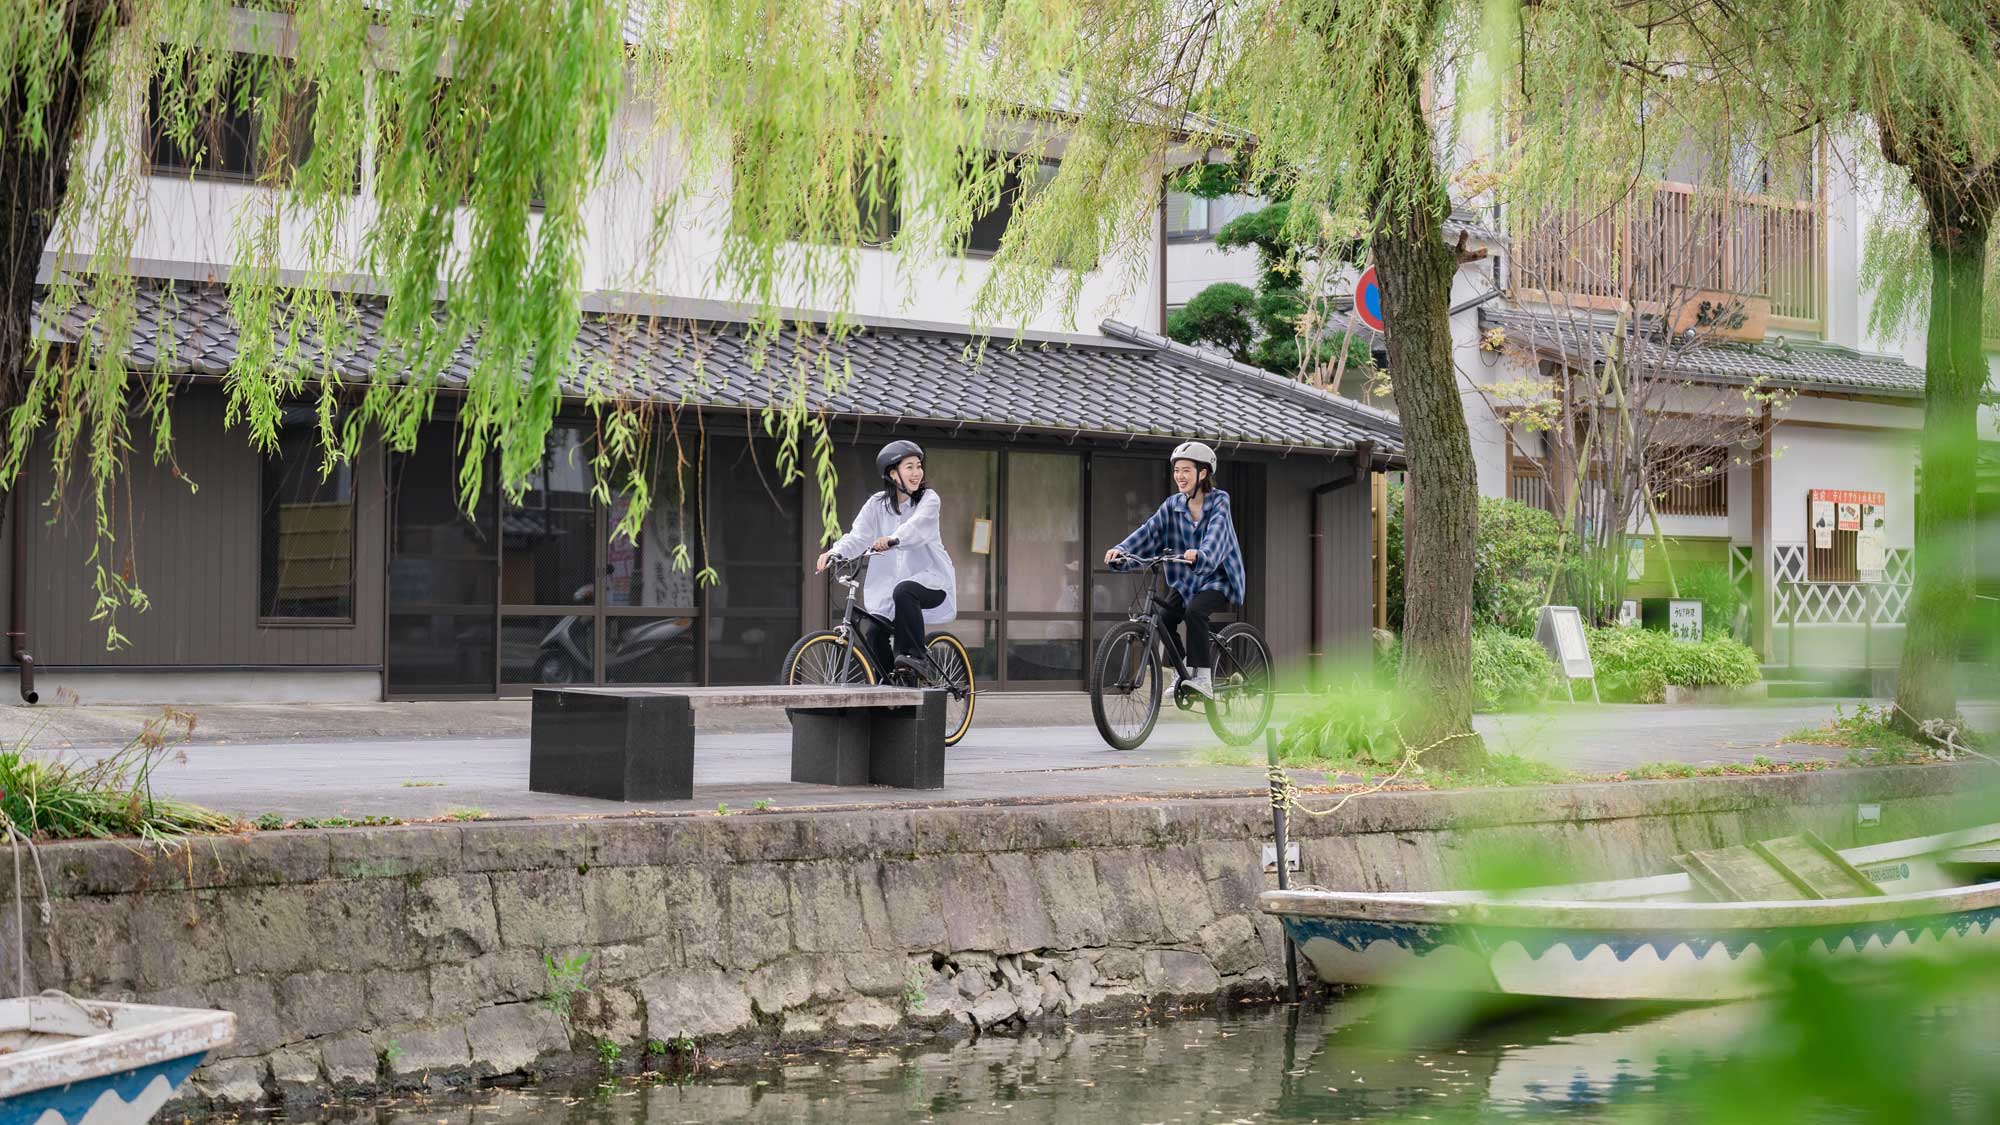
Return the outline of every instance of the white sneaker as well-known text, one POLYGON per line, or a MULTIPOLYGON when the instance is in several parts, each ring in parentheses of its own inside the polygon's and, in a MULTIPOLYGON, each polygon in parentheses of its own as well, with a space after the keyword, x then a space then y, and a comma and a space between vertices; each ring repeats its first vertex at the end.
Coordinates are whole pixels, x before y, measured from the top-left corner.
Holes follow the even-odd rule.
POLYGON ((1212 680, 1212 671, 1208 668, 1194 668, 1191 676, 1177 678, 1176 693, 1182 685, 1197 694, 1211 700, 1215 698, 1212 680))

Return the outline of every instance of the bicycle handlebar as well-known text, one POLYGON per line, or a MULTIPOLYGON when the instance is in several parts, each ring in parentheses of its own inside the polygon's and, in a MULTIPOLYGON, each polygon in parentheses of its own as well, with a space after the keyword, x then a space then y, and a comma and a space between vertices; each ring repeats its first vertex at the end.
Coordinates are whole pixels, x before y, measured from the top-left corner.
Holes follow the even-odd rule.
POLYGON ((1155 568, 1167 564, 1190 565, 1182 554, 1169 554, 1158 556, 1143 556, 1122 555, 1110 564, 1113 569, 1129 569, 1134 570, 1155 568))

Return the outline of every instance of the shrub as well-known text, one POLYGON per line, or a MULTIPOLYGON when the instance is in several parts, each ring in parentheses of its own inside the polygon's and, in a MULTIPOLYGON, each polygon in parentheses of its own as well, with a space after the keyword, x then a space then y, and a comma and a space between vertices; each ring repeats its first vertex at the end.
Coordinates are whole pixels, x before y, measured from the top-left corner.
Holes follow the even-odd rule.
POLYGON ((1392 766, 1403 759, 1403 743, 1396 727, 1401 710, 1396 693, 1357 677, 1349 686, 1320 693, 1311 708, 1286 726, 1280 738, 1281 760, 1291 764, 1329 761, 1379 767, 1392 766))
POLYGON ((1516 710, 1535 706, 1545 700, 1559 683, 1556 666, 1543 647, 1532 639, 1487 626, 1475 631, 1472 647, 1472 668, 1476 709, 1483 711, 1516 710))
MULTIPOLYGON (((1479 528, 1475 557, 1473 612, 1475 625, 1492 625, 1518 635, 1531 636, 1552 575, 1560 565, 1558 525, 1553 514, 1510 500, 1482 496, 1479 501, 1479 528)), ((1403 487, 1394 485, 1388 490, 1387 569, 1388 616, 1391 627, 1400 630, 1404 619, 1403 487)))
POLYGON ((1756 652, 1727 637, 1711 637, 1698 643, 1678 642, 1662 631, 1636 628, 1606 628, 1590 630, 1590 644, 1600 697, 1613 701, 1652 703, 1664 701, 1666 686, 1739 686, 1757 682, 1762 676, 1756 652))
POLYGON ((1678 583, 1683 598, 1699 600, 1703 605, 1704 637, 1732 637, 1735 616, 1746 600, 1734 581, 1730 578, 1727 567, 1714 564, 1702 564, 1694 567, 1678 583))

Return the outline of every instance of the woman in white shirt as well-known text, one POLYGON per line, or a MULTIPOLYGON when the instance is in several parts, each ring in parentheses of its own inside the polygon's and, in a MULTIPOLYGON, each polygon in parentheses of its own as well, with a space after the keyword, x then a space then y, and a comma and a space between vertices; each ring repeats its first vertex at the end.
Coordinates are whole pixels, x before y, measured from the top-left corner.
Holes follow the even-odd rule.
POLYGON ((877 553, 869 565, 863 592, 864 609, 892 626, 894 669, 913 674, 924 667, 926 627, 948 623, 956 617, 955 568, 940 539, 940 496, 926 484, 922 450, 914 441, 896 440, 881 448, 876 463, 885 487, 862 506, 850 531, 817 559, 817 570, 823 572, 834 558, 853 558, 865 550, 877 553))

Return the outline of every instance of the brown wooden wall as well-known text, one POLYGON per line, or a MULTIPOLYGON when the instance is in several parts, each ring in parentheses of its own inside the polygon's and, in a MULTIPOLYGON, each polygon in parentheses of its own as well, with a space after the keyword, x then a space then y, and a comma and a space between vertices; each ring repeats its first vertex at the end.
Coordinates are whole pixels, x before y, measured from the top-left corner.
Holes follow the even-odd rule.
POLYGON ((208 387, 179 391, 174 412, 174 454, 182 473, 199 487, 193 493, 165 467, 151 464, 152 440, 143 422, 135 422, 128 504, 121 504, 117 546, 121 554, 130 546, 135 579, 153 603, 146 613, 124 612, 118 626, 131 643, 118 651, 107 651, 105 626, 89 621, 94 601, 90 557, 93 519, 80 471, 72 480, 67 510, 51 524, 49 465, 43 455, 31 469, 27 609, 30 649, 40 667, 299 666, 379 667, 382 661, 385 510, 380 450, 370 445, 360 456, 356 474, 355 615, 351 625, 259 626, 258 617, 261 462, 241 427, 224 431, 222 394, 208 387))
POLYGON ((1365 650, 1372 618, 1370 532, 1367 477, 1314 499, 1313 489, 1348 472, 1346 461, 1310 457, 1296 457, 1269 462, 1265 468, 1261 601, 1258 594, 1259 576, 1252 574, 1252 616, 1264 631, 1283 674, 1304 675, 1313 637, 1311 506, 1319 503, 1324 547, 1318 609, 1322 641, 1330 655, 1365 650))

